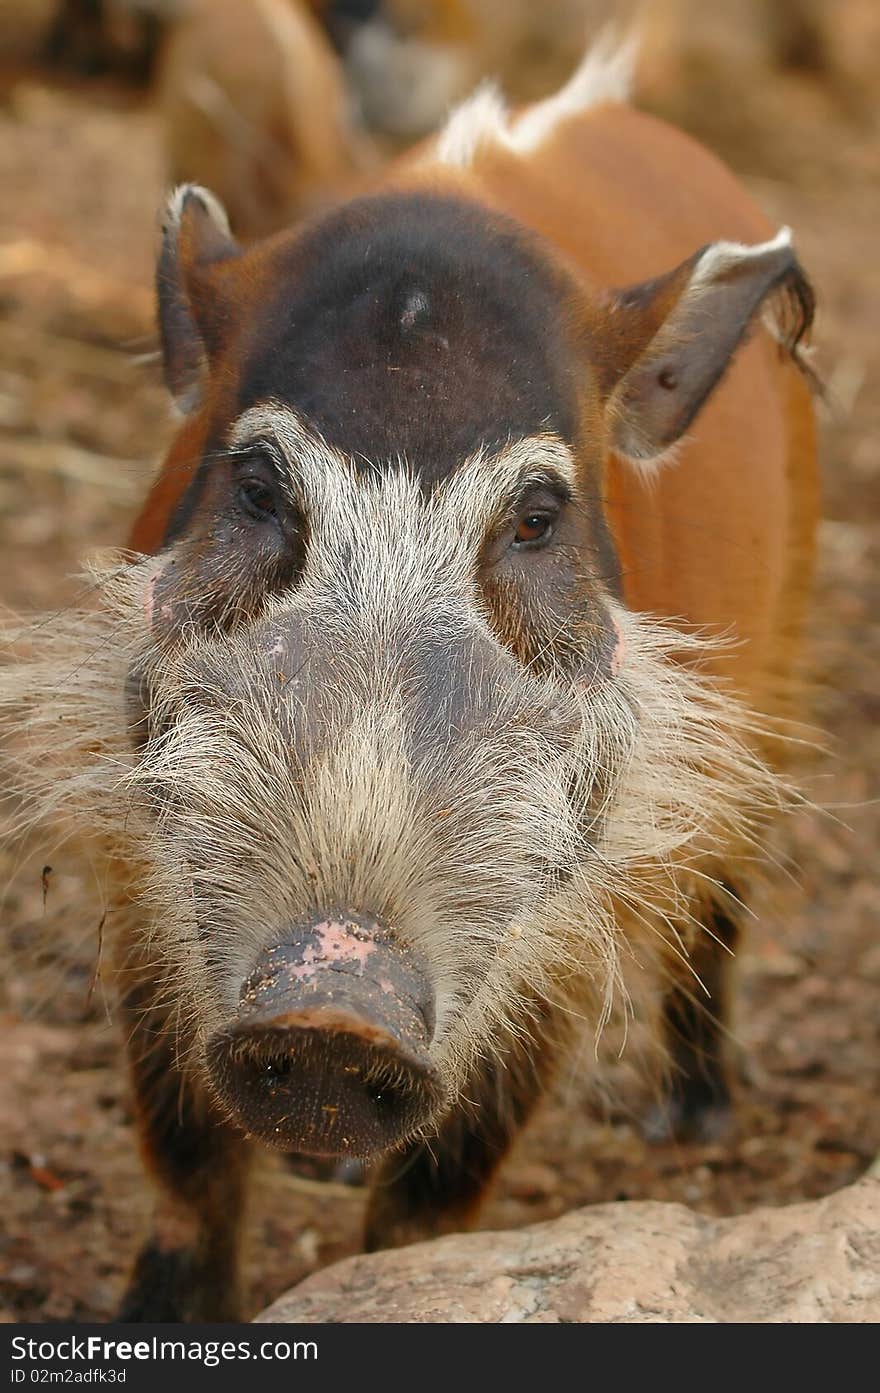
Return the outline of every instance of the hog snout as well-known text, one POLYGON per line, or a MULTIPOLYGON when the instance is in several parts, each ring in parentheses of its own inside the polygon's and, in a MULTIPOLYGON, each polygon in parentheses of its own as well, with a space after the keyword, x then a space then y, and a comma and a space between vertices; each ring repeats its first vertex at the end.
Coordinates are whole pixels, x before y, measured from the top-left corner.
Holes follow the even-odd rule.
POLYGON ((434 1003, 427 970, 417 953, 396 941, 389 931, 356 915, 321 916, 295 929, 261 955, 244 984, 235 1022, 209 1042, 208 1063, 219 1097, 246 1132, 273 1146, 319 1155, 371 1155, 382 1152, 412 1133, 438 1109, 443 1093, 428 1052, 434 1025, 434 1003))

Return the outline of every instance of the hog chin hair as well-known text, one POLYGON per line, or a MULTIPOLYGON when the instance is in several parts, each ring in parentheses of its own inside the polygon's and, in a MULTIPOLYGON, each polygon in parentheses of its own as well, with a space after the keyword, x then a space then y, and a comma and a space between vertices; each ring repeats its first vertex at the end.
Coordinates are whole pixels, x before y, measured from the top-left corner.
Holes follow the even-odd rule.
POLYGON ((396 701, 380 700, 355 718, 308 770, 297 768, 267 701, 241 700, 231 721, 228 703, 189 700, 218 654, 244 662, 236 635, 192 633, 161 649, 147 628, 145 603, 156 561, 119 557, 90 572, 90 604, 6 630, 0 686, 7 838, 41 834, 82 840, 111 867, 108 878, 122 898, 139 902, 143 935, 180 1002, 182 1031, 197 1050, 233 1007, 249 964, 285 918, 329 902, 344 908, 367 906, 427 956, 437 990, 437 1023, 433 1052, 450 1098, 460 1091, 473 1060, 523 1030, 541 997, 561 1002, 598 1032, 624 996, 623 958, 685 953, 682 928, 715 881, 717 848, 756 856, 765 819, 794 796, 757 753, 775 732, 699 669, 713 642, 613 606, 624 653, 614 678, 562 693, 580 715, 580 735, 564 757, 527 731, 446 752, 441 791, 409 768, 396 701), (178 716, 135 752, 125 685, 131 669, 162 670, 156 701, 178 716), (593 791, 586 821, 572 805, 571 788, 593 791), (119 890, 119 866, 131 880, 119 890))

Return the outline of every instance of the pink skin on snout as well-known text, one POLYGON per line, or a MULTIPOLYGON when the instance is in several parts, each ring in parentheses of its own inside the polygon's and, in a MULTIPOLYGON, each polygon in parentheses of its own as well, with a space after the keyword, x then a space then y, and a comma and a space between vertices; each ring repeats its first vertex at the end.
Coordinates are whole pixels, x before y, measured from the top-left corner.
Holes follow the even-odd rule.
POLYGON ((304 951, 302 964, 287 969, 289 976, 301 981, 313 977, 327 964, 344 961, 359 965, 361 975, 369 958, 375 952, 375 944, 354 935, 348 925, 328 920, 316 924, 313 930, 319 941, 318 946, 308 945, 304 951))

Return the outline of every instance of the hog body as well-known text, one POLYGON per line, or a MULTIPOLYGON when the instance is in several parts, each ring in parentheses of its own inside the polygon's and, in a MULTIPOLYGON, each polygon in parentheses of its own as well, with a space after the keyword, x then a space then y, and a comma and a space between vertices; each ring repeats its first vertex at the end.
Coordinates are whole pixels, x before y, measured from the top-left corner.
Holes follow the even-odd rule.
POLYGON ((224 202, 240 237, 261 237, 316 209, 339 194, 344 185, 378 165, 380 152, 360 121, 355 98, 322 19, 305 0, 191 0, 169 32, 158 67, 157 86, 169 180, 197 180, 209 185, 224 202))
POLYGON ((549 1084, 573 1033, 602 1029, 632 958, 664 982, 669 1087, 652 1127, 709 1133, 723 1125, 730 1099, 720 1046, 727 1001, 726 967, 768 820, 785 802, 776 731, 791 709, 790 678, 808 580, 815 501, 813 417, 798 344, 812 317, 812 295, 785 230, 775 234, 730 174, 694 142, 623 104, 624 60, 593 53, 561 94, 515 115, 485 89, 366 194, 289 233, 243 251, 210 193, 185 185, 169 202, 157 277, 166 381, 185 419, 129 541, 139 557, 99 576, 96 609, 57 622, 6 682, 36 751, 27 775, 36 815, 88 825, 113 867, 120 995, 144 1152, 159 1187, 155 1231, 137 1261, 123 1314, 143 1319, 220 1318, 236 1315, 238 1225, 249 1137, 290 1150, 380 1160, 366 1220, 368 1246, 402 1242, 469 1223, 504 1152, 549 1084))

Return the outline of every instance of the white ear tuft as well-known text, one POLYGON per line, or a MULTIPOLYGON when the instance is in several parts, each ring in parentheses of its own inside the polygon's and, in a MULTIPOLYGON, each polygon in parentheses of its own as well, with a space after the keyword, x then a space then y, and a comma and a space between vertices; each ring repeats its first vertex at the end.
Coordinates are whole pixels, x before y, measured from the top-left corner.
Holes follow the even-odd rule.
POLYGON ((763 258, 793 245, 791 228, 783 225, 775 237, 762 243, 748 244, 721 240, 708 246, 697 262, 691 282, 691 290, 708 281, 715 279, 734 267, 753 260, 763 258))
POLYGON ((774 238, 751 246, 723 240, 704 248, 665 276, 620 294, 617 303, 621 322, 627 329, 619 341, 627 347, 621 376, 607 401, 615 451, 632 461, 657 462, 679 440, 723 376, 753 322, 770 308, 776 311, 779 340, 798 366, 806 370, 799 347, 812 322, 816 297, 794 254, 790 229, 784 226, 774 238), (651 306, 663 312, 660 324, 651 306))
POLYGON ((204 320, 194 303, 192 275, 199 266, 210 265, 234 254, 238 248, 231 235, 225 210, 212 193, 196 184, 183 184, 172 192, 165 206, 160 250, 156 270, 156 284, 164 371, 166 383, 179 409, 186 414, 195 410, 201 402, 207 365, 204 320))

